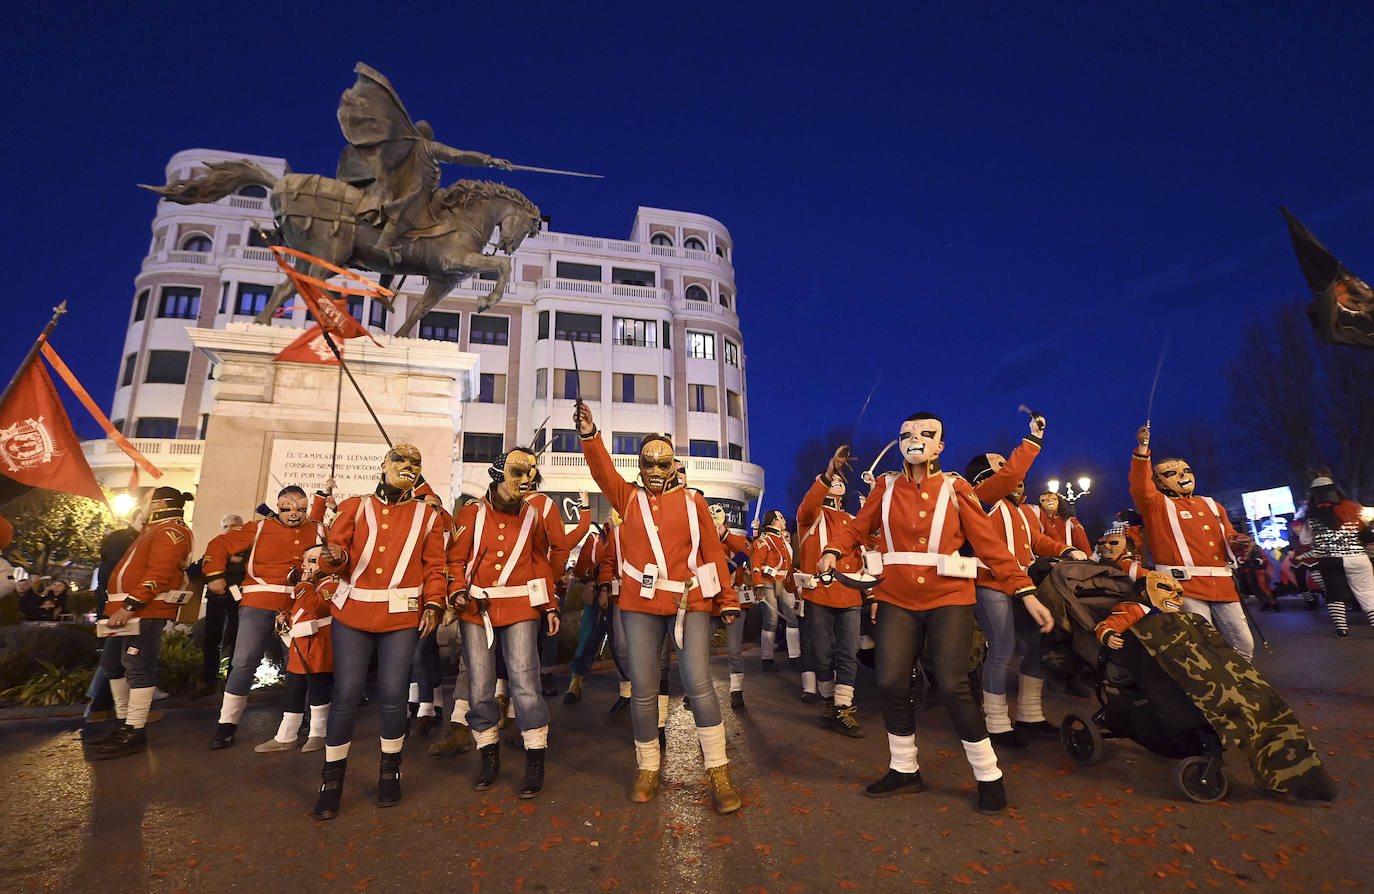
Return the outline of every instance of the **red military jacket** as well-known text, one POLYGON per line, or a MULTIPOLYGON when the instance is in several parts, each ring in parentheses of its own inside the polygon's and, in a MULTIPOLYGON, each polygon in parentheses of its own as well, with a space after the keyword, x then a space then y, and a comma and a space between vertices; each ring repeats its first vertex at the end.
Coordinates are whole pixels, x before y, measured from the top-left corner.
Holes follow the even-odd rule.
POLYGON ((1092 549, 1085 531, 1080 521, 1075 517, 1065 518, 1044 512, 1038 504, 1027 504, 1027 509, 1035 515, 1045 533, 1061 543, 1090 554, 1092 549))
POLYGON ((324 570, 337 571, 344 580, 335 597, 333 618, 349 627, 370 632, 384 632, 418 626, 420 609, 426 604, 443 608, 447 589, 445 575, 446 561, 442 515, 409 492, 383 496, 380 492, 347 499, 341 504, 328 536, 328 543, 343 550, 343 559, 336 567, 325 553, 320 559, 324 570))
MULTIPOLYGON (((750 542, 743 534, 734 532, 727 527, 725 536, 718 536, 727 559, 727 567, 735 555, 741 553, 748 554, 751 548, 750 542)), ((742 562, 734 568, 731 580, 738 598, 740 586, 748 586, 752 584, 748 571, 747 563, 742 562)), ((723 610, 720 600, 713 600, 711 611, 712 617, 720 617, 723 610)))
POLYGON ((753 581, 756 586, 769 582, 788 579, 792 571, 793 561, 793 552, 790 540, 786 534, 780 533, 770 528, 764 528, 753 542, 750 552, 750 561, 753 568, 753 581))
POLYGON ((623 524, 611 528, 597 566, 596 581, 598 589, 603 584, 610 587, 610 605, 617 605, 619 600, 620 584, 620 532, 623 524))
POLYGON ((179 510, 171 510, 175 515, 161 515, 164 510, 155 514, 112 570, 108 586, 109 598, 104 609, 107 617, 122 607, 126 596, 143 603, 143 607, 133 612, 136 618, 175 619, 179 605, 156 599, 160 594, 180 589, 184 578, 184 568, 192 550, 192 535, 179 510))
POLYGON ((673 615, 685 586, 689 611, 711 611, 716 600, 723 612, 739 611, 738 599, 732 585, 727 559, 703 497, 673 482, 661 495, 622 479, 598 432, 580 439, 581 447, 593 479, 623 520, 619 529, 620 563, 620 609, 659 615, 673 615), (715 567, 722 590, 710 601, 703 598, 700 585, 686 586, 698 576, 697 570, 709 564, 715 567), (642 593, 642 578, 648 565, 658 565, 657 585, 653 593, 642 593), (656 532, 663 556, 658 557, 648 525, 656 532))
POLYGON ((1179 580, 1185 596, 1211 602, 1239 602, 1239 595, 1230 569, 1234 562, 1229 543, 1236 534, 1223 507, 1205 496, 1169 497, 1161 493, 1154 484, 1150 457, 1136 452, 1133 457, 1129 475, 1131 493, 1138 512, 1143 516, 1152 559, 1156 569, 1172 574, 1171 567, 1184 568, 1187 579, 1179 580))
MULTIPOLYGON (((844 510, 824 504, 829 487, 821 477, 816 478, 797 511, 797 527, 801 534, 796 565, 797 570, 808 576, 814 575, 822 552, 833 541, 836 531, 846 528, 852 524, 854 517, 844 510)), ((846 608, 862 604, 862 593, 835 579, 828 585, 820 584, 810 587, 799 587, 798 591, 805 599, 833 608, 846 608)), ((862 547, 857 543, 849 552, 839 557, 835 570, 853 575, 862 569, 862 547)))
POLYGON ((843 557, 876 532, 882 545, 884 562, 882 581, 873 588, 874 598, 911 610, 926 610, 949 605, 972 605, 975 601, 974 578, 939 574, 937 556, 954 556, 967 541, 977 554, 1014 593, 1032 589, 1032 583, 1010 553, 967 481, 953 473, 927 474, 916 480, 907 468, 880 477, 853 523, 837 531, 826 551, 843 557))
POLYGON ((534 492, 525 497, 526 501, 539 510, 547 529, 550 547, 550 566, 554 571, 555 579, 561 578, 568 557, 575 546, 579 543, 589 530, 591 517, 589 509, 580 509, 578 524, 570 530, 565 529, 561 513, 552 498, 545 494, 534 492))
POLYGON ((244 606, 273 611, 285 611, 291 603, 292 588, 287 582, 290 571, 300 566, 303 551, 325 540, 326 533, 323 524, 309 519, 296 528, 290 528, 274 518, 265 518, 236 530, 223 533, 212 539, 207 547, 202 567, 207 582, 223 576, 230 555, 246 552, 245 577, 241 587, 244 606))
MULTIPOLYGON (((1037 556, 1059 556, 1067 553, 1072 548, 1047 535, 1025 505, 1014 503, 1009 496, 998 500, 988 513, 997 533, 1022 569, 1028 568, 1037 556)), ((979 568, 978 585, 992 587, 1009 594, 1015 591, 1010 589, 987 568, 979 568)))
POLYGON ((466 623, 482 626, 477 597, 486 596, 488 619, 493 627, 502 627, 539 618, 541 613, 558 611, 554 599, 555 573, 549 557, 561 550, 550 545, 550 532, 538 507, 528 501, 519 501, 516 507, 503 507, 495 500, 493 485, 484 499, 463 507, 456 520, 458 535, 451 541, 448 552, 448 570, 451 592, 468 591, 469 598, 459 618, 466 623))
POLYGON ((302 581, 294 586, 286 618, 291 627, 286 642, 288 656, 287 671, 298 674, 333 673, 331 626, 331 600, 335 595, 341 580, 337 575, 322 575, 316 580, 302 581))
POLYGON ((607 550, 607 541, 600 530, 593 530, 588 538, 583 542, 572 570, 573 577, 584 582, 595 582, 599 580, 599 573, 601 564, 607 550))

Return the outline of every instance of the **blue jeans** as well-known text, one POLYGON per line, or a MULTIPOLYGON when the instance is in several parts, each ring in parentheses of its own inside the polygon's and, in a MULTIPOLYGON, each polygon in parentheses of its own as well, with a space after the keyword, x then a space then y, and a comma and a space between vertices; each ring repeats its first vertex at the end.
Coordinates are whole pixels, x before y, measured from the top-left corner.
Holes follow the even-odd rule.
POLYGON ((794 594, 787 592, 782 580, 766 582, 756 589, 761 606, 764 610, 761 639, 761 658, 770 660, 774 654, 779 614, 786 628, 798 628, 798 621, 795 610, 796 598, 794 594))
POLYGON ((1205 617, 1214 626, 1225 641, 1248 660, 1253 657, 1254 643, 1244 611, 1240 602, 1227 603, 1217 602, 1210 602, 1184 596, 1182 610, 1205 617))
POLYGON ((442 681, 440 654, 436 633, 432 633, 418 641, 412 660, 411 671, 412 681, 416 683, 420 702, 434 702, 434 691, 442 681))
MULTIPOLYGON (((584 604, 580 620, 578 644, 573 658, 570 664, 570 671, 575 676, 585 676, 589 671, 609 630, 607 622, 608 611, 603 613, 597 606, 593 598, 584 604)), ((590 592, 588 587, 583 593, 590 592)))
POLYGON ((549 709, 540 692, 540 635, 545 623, 541 617, 493 629, 497 640, 492 648, 488 648, 483 626, 463 620, 463 649, 469 675, 470 705, 466 723, 473 732, 480 732, 497 727, 500 716, 495 694, 497 676, 496 645, 503 650, 511 698, 515 707, 516 727, 522 732, 549 726, 549 709))
POLYGON ((629 661, 627 644, 623 626, 623 614, 617 603, 611 609, 611 646, 619 681, 629 682, 629 661))
POLYGON ((238 631, 225 691, 235 695, 246 695, 250 693, 257 668, 265 653, 270 638, 275 635, 276 611, 240 605, 238 612, 238 631))
MULTIPOLYGON (((660 656, 665 637, 671 639, 676 615, 657 615, 634 611, 624 611, 621 618, 627 642, 631 688, 631 712, 635 742, 648 744, 656 741, 658 726, 658 697, 660 693, 660 656)), ((722 716, 709 670, 711 617, 706 611, 687 612, 684 624, 684 646, 679 651, 679 670, 697 727, 708 727, 721 724, 722 716)))
POLYGON ((1041 657, 1042 635, 1027 611, 1010 596, 990 587, 978 586, 976 590, 975 609, 979 624, 988 642, 988 653, 983 667, 982 686, 986 693, 1006 695, 1010 664, 1019 641, 1023 651, 1019 673, 1042 680, 1041 657))
POLYGON ((857 606, 846 608, 834 608, 807 601, 802 622, 805 632, 811 670, 815 671, 818 683, 828 681, 833 677, 837 685, 854 685, 857 673, 857 657, 861 609, 857 606))
POLYGON ((308 700, 309 706, 318 706, 330 703, 333 677, 331 673, 298 674, 288 671, 282 699, 282 710, 287 713, 304 713, 308 700))
POLYGON ((418 630, 410 627, 383 633, 368 632, 349 627, 336 618, 331 626, 334 667, 334 687, 328 721, 326 743, 332 747, 350 743, 353 737, 356 710, 361 698, 373 652, 377 655, 377 695, 380 706, 381 737, 385 739, 404 738, 407 722, 407 700, 411 662, 419 636, 418 630))
POLYGON ((167 620, 142 618, 139 622, 140 631, 137 635, 109 637, 105 640, 99 665, 109 679, 117 679, 127 677, 130 688, 150 688, 156 686, 156 676, 163 629, 167 620))
POLYGON ((729 670, 731 674, 743 674, 745 669, 742 653, 745 614, 742 610, 735 623, 725 626, 723 619, 719 617, 713 618, 712 631, 719 627, 723 627, 726 632, 726 638, 729 657, 729 670))

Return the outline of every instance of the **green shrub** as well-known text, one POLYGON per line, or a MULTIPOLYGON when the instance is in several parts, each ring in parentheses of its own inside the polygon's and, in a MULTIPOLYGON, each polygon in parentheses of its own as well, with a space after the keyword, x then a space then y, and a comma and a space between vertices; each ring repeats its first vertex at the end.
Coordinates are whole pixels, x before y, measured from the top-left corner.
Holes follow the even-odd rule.
POLYGON ((200 686, 202 670, 203 653, 188 632, 175 632, 164 636, 161 647, 158 676, 158 686, 171 695, 185 695, 200 686))
POLYGON ((31 677, 23 683, 0 692, 0 701, 25 706, 44 706, 78 704, 84 702, 86 693, 94 673, 92 668, 65 669, 53 663, 39 659, 41 672, 31 677))
POLYGON ((79 625, 56 625, 52 626, 22 626, 0 627, 0 690, 10 689, 24 683, 30 678, 42 672, 43 661, 65 670, 94 667, 98 659, 98 641, 90 627, 79 625))
POLYGON ((99 606, 98 599, 94 591, 89 590, 72 591, 68 596, 67 611, 79 618, 89 613, 96 611, 99 606))

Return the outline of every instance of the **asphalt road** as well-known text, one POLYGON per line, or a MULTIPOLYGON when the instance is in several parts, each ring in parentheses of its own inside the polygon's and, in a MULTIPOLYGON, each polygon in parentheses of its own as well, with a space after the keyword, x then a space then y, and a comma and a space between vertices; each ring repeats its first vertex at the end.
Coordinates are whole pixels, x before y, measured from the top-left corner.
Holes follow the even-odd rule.
MULTIPOLYGON (((886 747, 869 672, 860 674, 858 702, 869 736, 853 741, 819 727, 814 706, 801 704, 796 673, 762 674, 750 653, 746 713, 725 712, 733 772, 747 805, 738 814, 719 818, 711 809, 689 713, 674 696, 663 790, 650 805, 629 804, 626 794, 635 769, 628 720, 607 721, 614 690, 612 670, 591 676, 583 703, 566 707, 554 698, 547 787, 537 801, 516 799, 524 756, 503 744, 504 776, 487 795, 471 791, 477 757, 431 758, 424 752, 432 737, 406 743, 403 802, 393 809, 375 807, 376 710, 363 709, 340 817, 324 824, 310 819, 322 755, 258 754, 251 747, 273 735, 280 716, 271 702, 250 704, 235 748, 211 753, 207 747, 218 713, 210 705, 174 710, 152 728, 147 753, 116 761, 86 761, 74 719, 0 721, 0 890, 300 892, 362 890, 459 891, 745 891, 934 890, 1029 891, 1341 890, 1374 882, 1370 789, 1374 786, 1374 630, 1357 628, 1349 640, 1333 640, 1323 616, 1292 609, 1260 618, 1274 646, 1256 662, 1291 702, 1342 789, 1336 802, 1309 806, 1267 796, 1256 789, 1241 756, 1229 754, 1230 796, 1218 805, 1191 804, 1174 787, 1174 764, 1120 741, 1101 765, 1080 768, 1055 741, 1039 741, 1027 752, 1002 752, 1012 808, 997 818, 975 813, 972 775, 941 707, 920 714, 920 761, 929 792, 874 802, 861 789, 885 769, 886 747)), ((1085 701, 1047 694, 1048 716, 1091 710, 1085 701)), ((728 691, 724 658, 712 663, 723 703, 728 691)))

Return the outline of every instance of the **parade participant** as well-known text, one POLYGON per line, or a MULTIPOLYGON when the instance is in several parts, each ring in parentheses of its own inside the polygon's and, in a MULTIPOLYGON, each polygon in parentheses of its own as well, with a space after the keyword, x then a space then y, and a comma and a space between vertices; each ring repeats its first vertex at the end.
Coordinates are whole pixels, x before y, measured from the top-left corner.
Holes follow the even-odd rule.
POLYGON ((1063 544, 1076 548, 1086 555, 1092 552, 1087 534, 1082 524, 1073 513, 1074 505, 1055 492, 1047 491, 1040 494, 1037 500, 1037 505, 1028 507, 1037 518, 1046 534, 1063 544))
POLYGON ((342 580, 337 576, 319 571, 319 560, 323 544, 318 543, 304 550, 293 588, 290 605, 278 618, 277 629, 287 649, 287 675, 282 699, 284 707, 282 721, 274 737, 256 746, 254 750, 260 754, 294 749, 307 704, 309 708, 308 738, 300 750, 306 753, 324 749, 333 678, 333 660, 330 631, 330 606, 342 580))
POLYGON ((115 703, 116 717, 123 723, 95 748, 97 759, 116 758, 142 751, 146 746, 145 727, 153 699, 163 629, 167 621, 175 619, 186 565, 192 549, 192 534, 184 519, 184 505, 194 497, 166 486, 153 489, 147 509, 147 523, 111 573, 104 626, 112 633, 104 642, 100 665, 108 679, 115 703))
MULTIPOLYGON (((723 613, 724 606, 721 600, 714 600, 711 608, 713 634, 718 624, 725 629, 729 662, 729 673, 730 699, 732 710, 739 711, 746 710, 743 694, 744 676, 743 645, 744 627, 742 616, 740 622, 726 624, 723 613)), ((746 609, 755 604, 752 600, 745 602, 745 592, 741 589, 749 586, 750 577, 745 561, 735 565, 735 557, 749 552, 750 544, 743 534, 732 531, 728 526, 724 509, 718 505, 710 505, 709 510, 717 536, 727 557, 727 566, 733 567, 732 583, 740 600, 741 609, 746 609)))
MULTIPOLYGON (((601 564, 610 546, 610 534, 613 524, 609 513, 604 526, 594 528, 582 544, 572 569, 572 576, 583 583, 583 608, 578 631, 578 641, 570 667, 571 678, 568 689, 563 698, 563 704, 575 704, 582 699, 582 682, 600 651, 603 642, 609 636, 612 641, 612 654, 615 655, 614 634, 611 616, 609 587, 603 593, 598 583, 601 564)), ((621 679, 629 679, 622 672, 621 679)))
POLYGON ((464 657, 469 671, 471 707, 466 718, 481 756, 481 767, 473 788, 482 792, 492 788, 500 771, 494 642, 499 638, 504 652, 517 727, 522 735, 526 758, 525 775, 518 792, 523 799, 537 796, 544 784, 549 712, 539 690, 538 637, 545 624, 554 636, 559 630, 558 606, 551 599, 555 568, 561 569, 568 556, 562 547, 550 543, 551 531, 537 506, 524 499, 533 485, 538 455, 522 447, 498 456, 488 471, 492 480, 484 499, 461 510, 456 521, 458 533, 448 548, 450 604, 462 610, 464 657))
POLYGON ((1302 542, 1312 548, 1325 590, 1328 612, 1335 628, 1334 635, 1340 638, 1348 637, 1348 605, 1355 604, 1364 612, 1368 622, 1374 626, 1374 566, 1365 550, 1361 535, 1367 536, 1371 526, 1361 516, 1363 507, 1346 497, 1329 476, 1323 475, 1312 480, 1305 521, 1301 531, 1302 542))
POLYGON ((853 522, 835 532, 817 564, 818 576, 834 571, 840 558, 866 542, 870 532, 877 531, 885 550, 880 556, 865 556, 865 565, 883 574, 872 590, 877 600, 876 649, 877 678, 890 750, 890 770, 866 789, 869 796, 882 797, 923 791, 915 739, 915 711, 909 696, 912 672, 918 659, 937 676, 939 695, 958 733, 978 785, 978 810, 994 813, 1007 807, 1005 786, 982 714, 972 698, 968 676, 974 618, 976 563, 958 552, 966 541, 1047 632, 1054 623, 1048 611, 1035 599, 1033 586, 983 510, 970 485, 957 475, 940 472, 939 457, 944 448, 942 421, 931 413, 916 413, 901 423, 899 441, 904 469, 881 477, 853 522))
MULTIPOLYGON (((565 529, 561 512, 553 499, 538 490, 542 483, 542 473, 536 469, 536 477, 530 490, 524 498, 539 510, 549 533, 550 547, 559 549, 566 559, 586 535, 591 525, 589 497, 586 491, 580 492, 578 524, 570 531, 565 529)), ((541 671, 540 682, 542 694, 550 697, 558 694, 550 669, 558 663, 558 637, 545 631, 540 633, 539 650, 541 671)), ((551 566, 555 583, 556 608, 562 614, 570 581, 569 569, 557 565, 551 566)))
POLYGON ((1144 571, 1127 535, 1123 532, 1106 532, 1097 542, 1094 554, 1095 561, 1113 566, 1124 572, 1133 580, 1139 579, 1144 571))
POLYGON ((273 635, 278 614, 290 608, 292 587, 287 578, 293 569, 299 568, 304 549, 325 539, 323 523, 307 519, 308 500, 304 490, 294 485, 279 490, 276 514, 249 525, 223 533, 210 541, 201 567, 207 592, 217 597, 228 594, 227 566, 232 555, 246 552, 237 637, 216 731, 210 743, 210 749, 230 748, 258 667, 273 635))
POLYGON ((676 482, 673 443, 665 435, 649 435, 639 445, 640 485, 622 479, 604 445, 587 404, 578 402, 573 417, 592 478, 624 520, 620 530, 620 606, 629 659, 637 772, 630 799, 645 803, 654 797, 660 784, 661 750, 654 738, 660 649, 665 636, 672 634, 679 651, 679 668, 694 719, 716 810, 727 814, 743 806, 730 778, 721 712, 709 672, 710 602, 721 600, 725 625, 737 623, 740 611, 720 541, 709 533, 714 526, 704 500, 676 482))
MULTIPOLYGON (((449 720, 449 729, 445 736, 426 750, 431 756, 448 757, 469 752, 474 746, 470 730, 467 725, 467 715, 470 708, 470 681, 466 662, 460 662, 460 669, 454 683, 452 700, 453 706, 449 720)), ((462 624, 458 622, 458 613, 450 609, 445 615, 445 623, 450 625, 454 636, 450 646, 451 651, 461 657, 463 650, 463 637, 462 624)), ((455 506, 455 512, 460 512, 463 507, 478 501, 476 497, 464 496, 455 506)), ((446 536, 446 551, 457 532, 456 525, 446 536)), ((504 670, 504 662, 498 662, 498 671, 504 670)), ((504 715, 504 706, 497 700, 504 715)), ((503 682, 498 677, 498 685, 503 682)))
POLYGON ((377 691, 381 722, 378 806, 391 807, 401 800, 401 755, 407 719, 406 700, 411 660, 419 637, 433 631, 443 616, 446 587, 443 524, 439 513, 413 495, 421 474, 421 454, 412 444, 395 444, 381 462, 380 481, 372 494, 350 498, 341 503, 319 563, 322 569, 344 578, 333 601, 331 633, 335 670, 320 791, 313 815, 318 819, 330 819, 338 814, 357 710, 374 652, 377 660, 377 691))
POLYGON ((1147 571, 1142 596, 1146 601, 1140 602, 1127 599, 1119 603, 1108 617, 1096 625, 1095 634, 1099 642, 1113 650, 1119 650, 1125 645, 1121 635, 1148 614, 1155 612, 1177 613, 1183 606, 1183 590, 1172 577, 1157 571, 1147 571))
POLYGON ((789 660, 801 658, 801 637, 796 609, 796 596, 787 587, 793 568, 793 552, 783 513, 777 510, 770 510, 764 514, 763 527, 754 540, 750 552, 755 592, 764 611, 761 638, 761 664, 764 671, 775 672, 774 656, 778 619, 782 617, 789 660))
MULTIPOLYGON (((247 550, 228 556, 224 568, 225 592, 217 594, 204 589, 205 609, 202 673, 202 684, 199 694, 208 695, 219 688, 222 658, 233 654, 237 638, 239 602, 236 593, 240 595, 244 579, 247 550)), ((244 528, 244 520, 239 514, 230 513, 221 517, 221 535, 244 528)), ((198 576, 203 582, 203 563, 195 563, 187 570, 194 580, 198 576)))
MULTIPOLYGON (((434 731, 439 721, 438 711, 443 707, 441 658, 437 629, 433 632, 420 638, 412 662, 408 704, 411 722, 408 726, 407 735, 425 736, 434 731)), ((444 528, 444 541, 447 548, 454 530, 452 518, 444 508, 442 501, 426 481, 422 481, 415 489, 415 495, 438 513, 444 528)))
MULTIPOLYGON (((805 530, 799 544, 795 578, 799 596, 806 601, 802 621, 805 634, 807 666, 803 673, 803 688, 816 687, 825 703, 822 719, 831 729, 852 737, 864 736, 853 701, 859 643, 862 593, 831 574, 823 577, 817 574, 818 561, 839 530, 848 527, 854 519, 843 507, 846 485, 844 474, 851 460, 847 444, 836 450, 823 474, 815 479, 797 511, 797 531, 805 530)), ((863 569, 862 548, 858 543, 836 563, 839 571, 847 575, 858 575, 863 569)))
POLYGON ((1209 497, 1194 496, 1195 478, 1189 465, 1181 459, 1166 459, 1151 465, 1149 425, 1139 428, 1130 471, 1130 488, 1135 505, 1143 519, 1155 569, 1171 575, 1181 582, 1184 593, 1184 610, 1204 617, 1216 627, 1221 636, 1249 661, 1254 645, 1234 579, 1235 551, 1246 552, 1254 538, 1235 532, 1224 508, 1209 497))
MULTIPOLYGON (((982 707, 989 733, 996 744, 1014 748, 1029 747, 1020 733, 1058 736, 1058 728, 1045 718, 1042 702, 1043 682, 1040 624, 1026 611, 1031 600, 1023 600, 1019 611, 1010 582, 995 578, 987 568, 978 570, 976 615, 989 646, 982 673, 982 707), (1017 721, 1013 727, 1007 699, 1009 669, 1019 641, 1023 653, 1018 678, 1017 721)), ((1045 426, 1045 418, 1037 414, 1031 417, 1030 432, 1006 459, 997 454, 982 454, 969 462, 965 475, 979 499, 992 507, 989 513, 998 536, 1024 572, 1038 555, 1085 559, 1087 555, 1045 533, 1023 502, 1025 476, 1040 450, 1045 426)))

